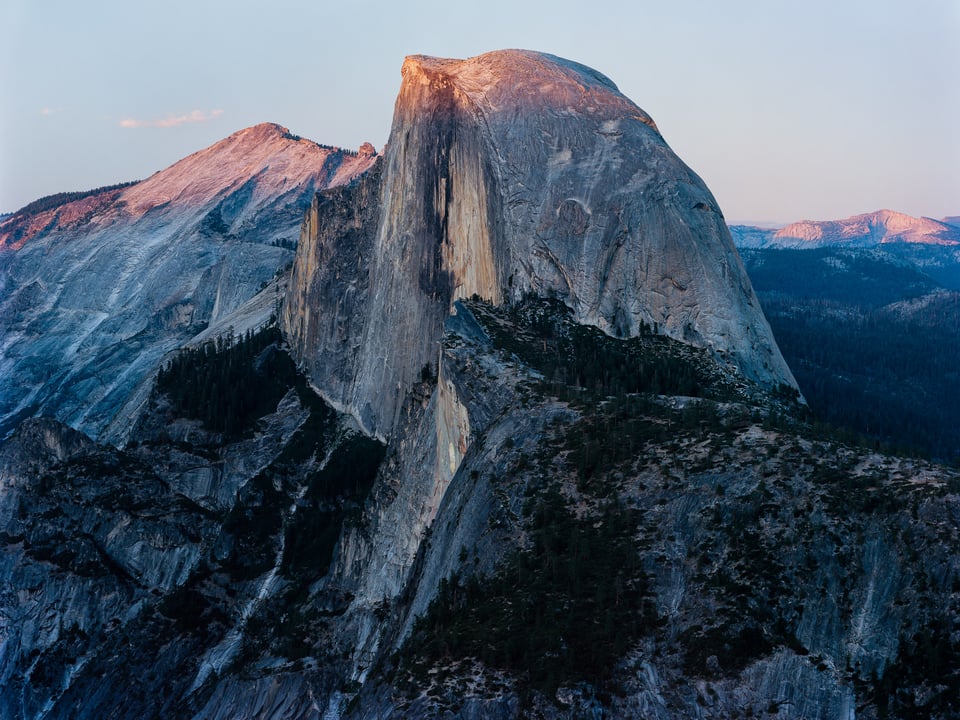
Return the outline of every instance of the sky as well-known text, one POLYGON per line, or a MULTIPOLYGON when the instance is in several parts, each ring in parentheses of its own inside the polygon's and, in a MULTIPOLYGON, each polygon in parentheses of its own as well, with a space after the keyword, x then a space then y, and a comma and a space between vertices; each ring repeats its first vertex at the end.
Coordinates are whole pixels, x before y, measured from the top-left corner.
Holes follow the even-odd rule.
POLYGON ((729 222, 785 223, 802 219, 836 219, 884 208, 936 218, 960 212, 960 0, 669 0, 579 0, 485 0, 481 2, 234 0, 1 0, 0 17, 0 212, 10 212, 41 196, 140 179, 247 126, 269 120, 320 143, 355 148, 367 140, 379 148, 387 142, 403 56, 417 54, 465 58, 504 47, 538 50, 575 60, 601 71, 652 117, 675 152, 707 182, 729 222))

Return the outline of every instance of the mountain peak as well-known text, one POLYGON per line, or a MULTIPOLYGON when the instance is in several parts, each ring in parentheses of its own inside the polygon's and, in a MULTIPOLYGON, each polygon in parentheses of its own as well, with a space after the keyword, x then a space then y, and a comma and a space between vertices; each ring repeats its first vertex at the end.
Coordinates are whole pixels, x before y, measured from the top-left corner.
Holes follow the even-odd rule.
POLYGON ((285 327, 298 361, 310 370, 326 398, 352 413, 366 430, 386 438, 397 428, 406 393, 426 367, 437 367, 437 344, 456 301, 476 295, 498 306, 532 295, 561 298, 577 322, 621 338, 651 330, 709 350, 764 387, 795 384, 769 330, 716 203, 706 186, 669 148, 650 117, 599 72, 553 55, 506 49, 462 60, 413 55, 407 58, 381 174, 342 197, 316 202, 304 224, 284 314, 285 327), (345 301, 367 309, 364 318, 345 301))
POLYGON ((376 150, 368 142, 357 152, 322 145, 293 134, 285 127, 276 123, 265 122, 240 130, 204 149, 196 152, 140 182, 108 187, 85 193, 64 193, 50 198, 40 209, 33 209, 33 203, 21 211, 0 219, 0 250, 17 250, 38 235, 80 228, 89 223, 109 224, 121 216, 136 219, 155 209, 169 205, 184 208, 198 208, 226 195, 248 182, 254 182, 257 187, 257 197, 263 201, 318 181, 320 186, 339 185, 349 181, 370 167, 376 157, 376 150))
POLYGON ((888 209, 883 209, 839 220, 827 221, 802 221, 785 226, 773 234, 774 240, 781 242, 794 240, 815 245, 836 245, 871 246, 895 242, 948 245, 960 244, 960 236, 954 228, 942 222, 928 218, 919 218, 888 209))
POLYGON ((889 209, 881 209, 873 212, 860 214, 843 219, 822 221, 806 220, 793 223, 777 229, 743 225, 730 227, 737 245, 742 248, 815 248, 827 246, 872 247, 884 244, 895 243, 953 246, 960 245, 960 225, 951 225, 948 217, 941 221, 926 217, 916 217, 889 209))
POLYGON ((254 141, 259 141, 275 139, 286 137, 291 135, 287 128, 276 123, 268 122, 264 122, 238 130, 233 133, 221 142, 254 141))
POLYGON ((621 94, 615 83, 601 73, 587 66, 546 53, 516 49, 509 49, 490 52, 466 59, 441 58, 423 55, 406 56, 401 70, 405 85, 431 85, 436 89, 453 86, 481 108, 494 109, 510 105, 524 111, 541 111, 548 107, 570 113, 582 113, 610 119, 621 118, 637 119, 655 129, 656 125, 650 116, 621 94))
POLYGON ((241 130, 205 149, 191 155, 130 189, 123 197, 131 214, 139 215, 168 202, 196 206, 205 204, 229 189, 235 188, 255 178, 259 192, 265 195, 276 196, 293 189, 313 176, 335 174, 346 181, 369 167, 371 161, 336 148, 323 146, 290 133, 289 129, 274 123, 262 123, 241 130), (331 155, 350 156, 335 167, 326 162, 331 155))
POLYGON ((244 304, 281 267, 316 191, 350 181, 377 163, 376 155, 347 152, 295 137, 279 124, 264 123, 243 129, 137 183, 52 199, 0 222, 0 262, 8 271, 0 301, 0 335, 6 348, 17 347, 17 355, 4 355, 4 376, 18 381, 0 388, 0 437, 25 414, 37 408, 95 436, 105 432, 133 387, 154 371, 161 355, 205 324, 214 324, 244 304), (135 352, 117 341, 123 337, 139 337, 135 352), (98 383, 85 383, 88 377, 99 377, 98 383))

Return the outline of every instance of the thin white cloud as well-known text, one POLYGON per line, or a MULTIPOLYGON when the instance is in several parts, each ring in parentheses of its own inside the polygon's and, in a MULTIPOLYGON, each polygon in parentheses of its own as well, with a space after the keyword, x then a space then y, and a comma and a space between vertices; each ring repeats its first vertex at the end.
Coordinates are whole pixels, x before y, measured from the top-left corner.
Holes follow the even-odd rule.
POLYGON ((40 115, 47 117, 62 112, 63 108, 44 107, 40 111, 40 115))
POLYGON ((199 110, 195 110, 187 114, 175 115, 169 115, 163 119, 153 120, 141 120, 130 118, 122 119, 119 124, 123 128, 144 128, 148 127, 167 128, 174 127, 188 123, 206 122, 214 119, 218 117, 223 113, 223 109, 216 109, 208 112, 199 110))

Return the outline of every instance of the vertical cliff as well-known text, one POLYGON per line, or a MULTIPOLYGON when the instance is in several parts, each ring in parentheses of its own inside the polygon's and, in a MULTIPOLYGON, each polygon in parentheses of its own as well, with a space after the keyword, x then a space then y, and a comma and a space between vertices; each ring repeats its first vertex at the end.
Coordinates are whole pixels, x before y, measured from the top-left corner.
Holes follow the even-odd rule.
POLYGON ((312 371, 313 382, 321 386, 323 392, 335 405, 346 406, 356 375, 356 360, 361 350, 370 294, 369 266, 374 252, 375 232, 380 205, 379 198, 382 175, 382 160, 354 184, 325 191, 315 196, 302 224, 300 240, 304 245, 297 253, 282 316, 285 333, 300 363, 306 362, 312 371))
POLYGON ((461 61, 408 56, 377 193, 366 179, 353 193, 366 204, 352 216, 350 231, 312 213, 305 223, 284 321, 296 354, 328 399, 353 413, 369 431, 385 438, 396 426, 404 396, 426 366, 436 368, 442 326, 455 299, 476 294, 497 304, 531 293, 560 296, 579 320, 622 338, 639 334, 644 327, 704 348, 735 366, 745 377, 767 387, 795 383, 776 346, 715 201, 701 180, 671 152, 652 120, 599 72, 553 56, 523 51, 500 51, 461 61), (367 292, 365 320, 345 320, 346 299, 367 292), (321 269, 335 256, 337 273, 321 269))

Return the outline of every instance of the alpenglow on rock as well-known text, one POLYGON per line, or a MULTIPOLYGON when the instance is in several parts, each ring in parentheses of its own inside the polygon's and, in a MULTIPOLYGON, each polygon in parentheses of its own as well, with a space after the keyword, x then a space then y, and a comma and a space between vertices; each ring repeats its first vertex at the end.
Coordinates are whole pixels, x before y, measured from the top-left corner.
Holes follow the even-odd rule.
POLYGON ((412 55, 405 60, 390 138, 379 177, 367 177, 357 187, 319 197, 305 222, 284 315, 284 326, 296 354, 329 400, 353 413, 368 430, 385 437, 395 425, 406 390, 438 357, 436 343, 455 299, 476 294, 497 304, 531 293, 561 296, 581 323, 595 325, 614 336, 636 336, 644 326, 711 351, 737 366, 745 377, 767 387, 796 384, 777 347, 714 199, 700 178, 671 151, 652 120, 600 73, 577 63, 542 53, 507 49, 460 61, 412 55), (362 305, 368 309, 362 320, 352 311, 362 305))
POLYGON ((924 217, 916 217, 889 210, 879 210, 874 212, 854 216, 840 220, 824 221, 799 221, 778 229, 773 229, 739 225, 730 227, 736 246, 743 248, 790 248, 805 249, 835 246, 842 247, 871 248, 889 244, 960 247, 960 227, 950 223, 950 217, 940 221, 924 217))
POLYGON ((303 216, 317 190, 350 181, 375 163, 375 153, 368 146, 357 153, 324 146, 299 138, 277 124, 265 123, 239 131, 136 184, 98 191, 71 202, 34 203, 0 223, 0 439, 27 416, 50 415, 94 437, 116 440, 110 426, 125 404, 136 404, 143 381, 150 378, 164 354, 180 345, 208 325, 222 321, 259 291, 292 256, 291 249, 303 216))

